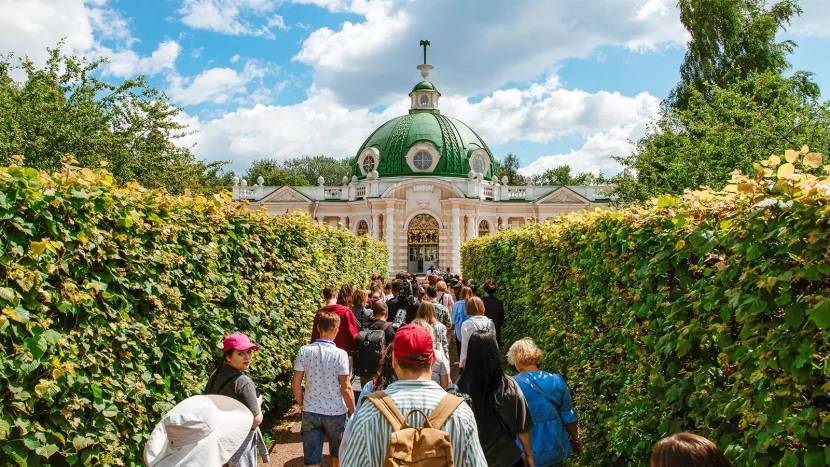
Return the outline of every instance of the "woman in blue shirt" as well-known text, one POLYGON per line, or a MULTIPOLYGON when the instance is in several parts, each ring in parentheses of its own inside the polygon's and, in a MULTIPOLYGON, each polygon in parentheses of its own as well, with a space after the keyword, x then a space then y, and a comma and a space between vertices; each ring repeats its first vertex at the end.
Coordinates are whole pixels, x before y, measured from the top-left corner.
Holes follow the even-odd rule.
POLYGON ((536 467, 560 467, 565 459, 573 452, 580 453, 583 445, 578 433, 577 418, 573 408, 570 394, 564 379, 559 375, 542 371, 537 367, 543 358, 543 353, 531 338, 524 338, 514 343, 508 351, 508 362, 516 368, 519 374, 513 377, 522 391, 532 414, 535 426, 530 430, 533 449, 533 456, 536 467))
POLYGON ((466 314, 466 300, 470 298, 473 294, 471 289, 468 287, 463 287, 459 296, 459 300, 456 301, 453 308, 451 320, 452 320, 452 329, 454 332, 457 339, 456 341, 457 353, 459 355, 461 354, 462 332, 462 323, 471 317, 466 314))

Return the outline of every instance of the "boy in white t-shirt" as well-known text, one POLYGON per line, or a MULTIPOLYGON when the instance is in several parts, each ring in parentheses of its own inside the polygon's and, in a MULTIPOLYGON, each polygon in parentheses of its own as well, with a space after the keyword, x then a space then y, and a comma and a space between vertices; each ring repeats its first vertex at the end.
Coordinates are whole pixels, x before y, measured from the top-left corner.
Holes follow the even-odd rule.
POLYGON ((334 345, 333 340, 337 334, 341 318, 333 312, 323 312, 319 314, 318 327, 320 338, 313 343, 302 347, 299 352, 295 366, 292 386, 296 402, 302 411, 302 433, 304 460, 305 466, 320 466, 323 460, 322 456, 323 444, 325 436, 329 437, 330 451, 334 467, 339 467, 339 446, 348 415, 353 414, 355 409, 354 395, 349 384, 350 371, 348 354, 334 345), (305 378, 305 393, 302 385, 305 378))

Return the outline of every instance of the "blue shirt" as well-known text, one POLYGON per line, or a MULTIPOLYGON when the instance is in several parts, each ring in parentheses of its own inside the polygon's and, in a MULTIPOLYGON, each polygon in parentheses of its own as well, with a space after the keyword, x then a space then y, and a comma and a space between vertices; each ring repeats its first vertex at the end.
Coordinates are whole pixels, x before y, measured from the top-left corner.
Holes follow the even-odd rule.
POLYGON ((573 409, 572 401, 565 381, 559 374, 551 374, 543 371, 524 372, 514 377, 524 395, 530 411, 533 415, 534 426, 530 431, 536 467, 548 467, 560 463, 572 453, 567 432, 563 425, 577 421, 577 417, 573 409), (546 394, 547 399, 526 381, 525 377, 529 379, 546 394), (556 404, 556 408, 550 403, 549 398, 556 404))
POLYGON ((466 314, 466 300, 460 300, 455 303, 453 308, 452 317, 452 322, 454 326, 454 331, 457 338, 459 342, 461 342, 462 336, 461 329, 463 322, 470 318, 470 316, 466 314))

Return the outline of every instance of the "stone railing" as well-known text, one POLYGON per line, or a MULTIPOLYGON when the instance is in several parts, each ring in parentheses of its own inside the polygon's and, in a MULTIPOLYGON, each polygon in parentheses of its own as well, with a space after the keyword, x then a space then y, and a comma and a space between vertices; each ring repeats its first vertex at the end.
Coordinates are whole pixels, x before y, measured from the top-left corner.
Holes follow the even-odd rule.
POLYGON ((325 191, 325 199, 340 199, 342 195, 342 188, 326 188, 325 191))
POLYGON ((527 190, 523 187, 512 187, 508 189, 508 193, 509 199, 526 199, 527 195, 527 190))
POLYGON ((485 198, 492 199, 494 196, 494 191, 492 186, 487 186, 483 187, 483 194, 485 198))
POLYGON ((367 189, 366 185, 360 185, 356 187, 356 197, 359 198, 365 198, 366 196, 366 189, 367 189))

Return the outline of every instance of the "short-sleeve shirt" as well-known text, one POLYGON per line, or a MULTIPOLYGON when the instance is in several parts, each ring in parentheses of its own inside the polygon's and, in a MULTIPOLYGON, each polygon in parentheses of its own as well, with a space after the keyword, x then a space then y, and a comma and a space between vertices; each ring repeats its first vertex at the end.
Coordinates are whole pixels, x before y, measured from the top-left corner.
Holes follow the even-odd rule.
POLYGON ((434 305, 436 313, 436 318, 443 324, 447 327, 450 327, 452 324, 450 313, 448 308, 440 303, 436 298, 430 302, 434 305))
MULTIPOLYGON (((514 380, 507 376, 503 376, 501 388, 496 395, 501 404, 497 414, 481 415, 477 412, 475 418, 477 423, 480 442, 489 466, 511 466, 522 458, 522 452, 516 444, 517 434, 529 432, 535 424, 522 391, 514 380)), ((471 392, 463 376, 458 385, 461 391, 467 393, 471 392)), ((475 408, 476 401, 472 400, 475 408)))
POLYGON ((347 409, 340 390, 339 376, 350 375, 348 353, 335 346, 333 342, 320 339, 312 344, 306 345, 300 349, 294 369, 305 373, 304 412, 333 416, 347 413, 347 409))
POLYGON ((547 467, 559 464, 572 453, 568 434, 563 425, 577 421, 577 416, 573 408, 572 400, 566 382, 562 376, 541 371, 519 373, 514 378, 524 395, 533 415, 535 425, 531 430, 531 435, 535 464, 539 467, 547 467), (546 395, 543 395, 527 381, 531 381, 546 395))
POLYGON ((205 392, 207 394, 213 394, 225 396, 232 398, 242 403, 256 416, 260 414, 260 409, 254 383, 250 378, 228 364, 223 364, 220 368, 213 373, 209 379, 205 392))

